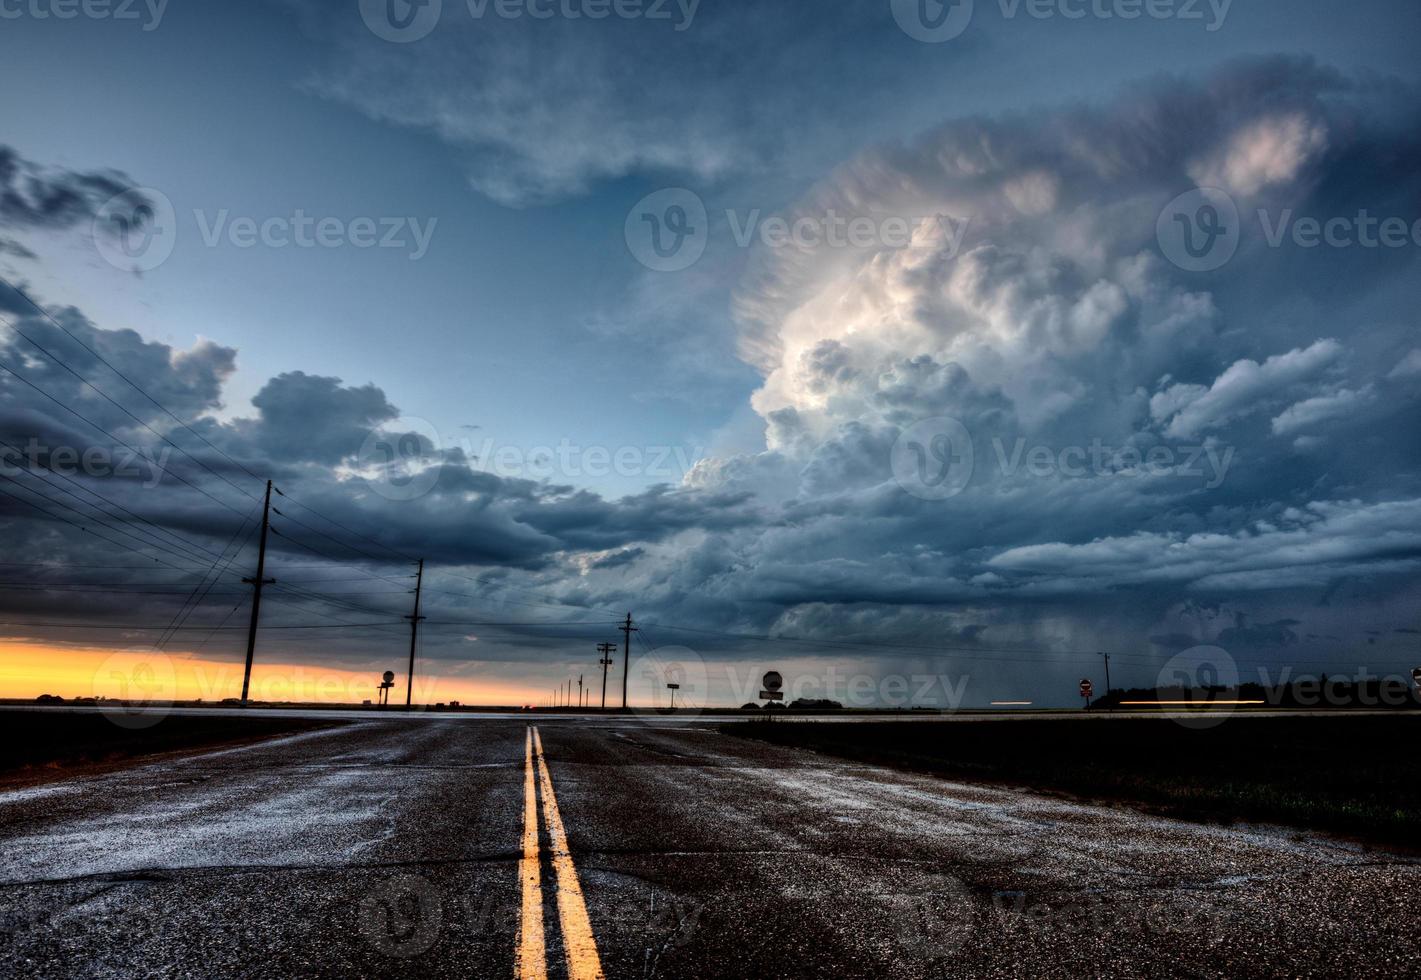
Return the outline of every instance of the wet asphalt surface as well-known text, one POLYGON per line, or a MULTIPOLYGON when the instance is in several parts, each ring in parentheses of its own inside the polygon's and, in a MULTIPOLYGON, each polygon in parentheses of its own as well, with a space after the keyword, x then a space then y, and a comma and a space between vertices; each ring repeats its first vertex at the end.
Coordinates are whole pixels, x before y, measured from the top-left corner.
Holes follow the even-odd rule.
MULTIPOLYGON (((1273 828, 1208 826, 1109 807, 880 769, 721 735, 702 724, 656 725, 633 719, 542 720, 538 726, 607 977, 1266 976, 1421 975, 1421 860, 1319 836, 1273 828)), ((421 718, 364 723, 0 794, 0 976, 512 976, 517 923, 525 725, 519 721, 421 718)), ((549 929, 550 974, 562 976, 556 930, 549 929)), ((550 876, 544 873, 547 922, 557 920, 550 876)))

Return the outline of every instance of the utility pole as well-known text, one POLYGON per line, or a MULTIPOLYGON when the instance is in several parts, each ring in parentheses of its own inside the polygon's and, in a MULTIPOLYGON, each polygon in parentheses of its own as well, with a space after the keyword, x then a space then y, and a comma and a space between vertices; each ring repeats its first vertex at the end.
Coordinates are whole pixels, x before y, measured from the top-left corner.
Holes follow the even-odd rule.
POLYGON ((407 686, 407 708, 411 708, 412 696, 413 678, 415 663, 418 622, 424 618, 419 615, 424 559, 419 559, 418 564, 413 614, 402 617, 411 620, 411 634, 407 686))
POLYGON ((624 633, 624 661, 622 710, 628 710, 628 687, 629 653, 630 633, 639 629, 633 625, 632 615, 628 612, 625 623, 617 628, 624 633))
MULTIPOLYGON (((244 706, 248 701, 250 680, 253 662, 260 603, 263 585, 274 583, 274 579, 264 577, 264 564, 270 513, 271 495, 273 488, 272 480, 267 482, 263 508, 262 527, 256 573, 254 578, 243 578, 242 582, 253 585, 254 589, 247 644, 241 701, 244 706)), ((279 488, 276 492, 281 495, 279 488)))
POLYGON ((608 668, 614 662, 610 655, 615 648, 615 643, 603 642, 597 645, 599 656, 599 665, 601 665, 603 674, 601 708, 605 711, 607 672, 608 668))
POLYGON ((583 675, 579 673, 578 684, 578 706, 580 710, 583 705, 583 675))
POLYGON ((1100 654, 1104 659, 1104 665, 1106 681, 1106 695, 1108 699, 1110 691, 1110 681, 1109 668, 1110 654, 1101 651, 1100 654))

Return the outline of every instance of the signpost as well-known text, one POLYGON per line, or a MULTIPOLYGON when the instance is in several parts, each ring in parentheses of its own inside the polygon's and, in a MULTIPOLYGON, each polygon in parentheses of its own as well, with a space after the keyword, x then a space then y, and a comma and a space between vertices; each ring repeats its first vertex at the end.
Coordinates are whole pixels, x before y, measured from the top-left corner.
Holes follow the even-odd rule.
POLYGON ((1081 696, 1085 701, 1085 707, 1089 709, 1092 696, 1093 696, 1093 683, 1088 679, 1081 679, 1079 687, 1081 696))
POLYGON ((381 707, 388 705, 390 689, 394 686, 395 675, 393 671, 387 670, 382 674, 382 682, 378 687, 378 703, 381 707))
POLYGON ((764 674, 762 680, 762 689, 759 695, 761 699, 772 701, 783 701, 783 695, 781 691, 783 684, 782 676, 776 671, 769 671, 764 674))
MULTIPOLYGON (((760 698, 772 703, 766 705, 767 710, 775 702, 782 702, 784 698, 782 691, 783 679, 780 673, 772 670, 765 673, 762 678, 762 689, 759 694, 760 698)), ((766 717, 772 718, 772 714, 766 717)))
POLYGON ((675 703, 674 705, 675 693, 681 686, 677 683, 669 683, 665 686, 671 691, 670 710, 674 713, 675 703))

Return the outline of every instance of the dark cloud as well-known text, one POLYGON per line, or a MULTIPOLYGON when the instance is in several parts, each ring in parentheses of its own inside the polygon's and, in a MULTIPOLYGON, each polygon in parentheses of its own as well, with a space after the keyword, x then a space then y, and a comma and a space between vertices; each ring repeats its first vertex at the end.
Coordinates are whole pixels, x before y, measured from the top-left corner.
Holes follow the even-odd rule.
POLYGON ((63 170, 47 170, 23 158, 10 147, 0 144, 0 228, 19 229, 64 229, 92 219, 103 204, 111 198, 132 188, 134 183, 124 174, 114 171, 78 172, 63 170))
POLYGON ((1255 648, 1282 647, 1297 643, 1298 636, 1294 628, 1301 623, 1296 619, 1285 619, 1274 622, 1250 625, 1245 614, 1238 612, 1235 625, 1220 631, 1216 643, 1229 649, 1244 650, 1255 648))
MULTIPOLYGON (((73 309, 55 316, 194 426, 220 453, 178 428, 43 319, 25 313, 16 325, 119 395, 125 408, 187 450, 181 453, 11 334, 0 358, 84 414, 224 502, 222 506, 171 479, 80 477, 136 515, 92 525, 151 560, 158 541, 210 555, 244 543, 260 473, 285 490, 271 554, 279 581, 296 583, 306 562, 326 576, 358 564, 382 576, 359 603, 398 624, 407 602, 408 555, 429 560, 431 622, 494 617, 576 622, 631 608, 664 643, 675 627, 709 630, 697 644, 750 657, 767 646, 723 632, 841 641, 1023 649, 1042 658, 1117 649, 1122 670, 1204 642, 1260 657, 1348 658, 1361 621, 1394 637, 1414 618, 1421 558, 1421 447, 1402 436, 1421 427, 1415 250, 1360 256, 1245 244, 1225 269, 1203 276, 1169 265, 1154 238, 1159 208, 1196 181, 1226 185, 1245 214, 1261 208, 1327 215, 1353 213, 1382 175, 1376 210, 1419 197, 1421 178, 1396 163, 1416 156, 1416 103, 1397 87, 1358 82, 1307 62, 1276 59, 1237 65, 1206 81, 1158 80, 1102 106, 951 122, 910 143, 881 148, 845 165, 790 213, 950 214, 971 219, 960 243, 928 237, 910 249, 783 250, 760 256, 738 302, 744 354, 764 375, 751 404, 765 426, 765 451, 699 461, 685 482, 609 499, 558 475, 542 481, 501 476, 401 413, 378 386, 294 371, 268 380, 246 411, 222 405, 236 352, 210 343, 184 351, 92 325, 73 309), (959 493, 940 500, 916 495, 893 475, 894 446, 916 421, 954 417, 973 439, 973 471, 959 493), (372 437, 411 451, 396 486, 381 482, 386 460, 368 452, 372 437), (1143 464, 1157 450, 1173 461, 1160 471, 1143 464)), ((14 556, 112 561, 114 546, 10 498, 0 498, 14 556)), ((10 434, 83 449, 109 440, 7 376, 0 377, 0 422, 10 434)), ((98 596, 85 608, 55 592, 10 604, 11 613, 168 617, 183 599, 98 596)), ((479 639, 491 658, 556 647, 560 635, 493 631, 479 639)), ((281 616, 360 615, 276 592, 281 616)), ((320 656, 376 655, 395 635, 374 631, 320 656)), ((453 660, 467 651, 431 626, 426 655, 453 660)))

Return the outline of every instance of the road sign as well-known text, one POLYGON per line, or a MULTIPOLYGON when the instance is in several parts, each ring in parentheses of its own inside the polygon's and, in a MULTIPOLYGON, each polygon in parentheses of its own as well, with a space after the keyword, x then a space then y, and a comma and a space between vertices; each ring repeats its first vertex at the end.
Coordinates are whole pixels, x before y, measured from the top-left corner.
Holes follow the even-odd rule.
POLYGON ((676 683, 668 683, 666 688, 673 690, 680 690, 680 685, 676 683))
POLYGON ((774 701, 783 700, 783 696, 782 692, 778 691, 761 690, 759 696, 761 699, 774 701))
POLYGON ((1080 693, 1083 698, 1090 699, 1093 695, 1093 683, 1088 679, 1082 679, 1080 683, 1080 693))
MULTIPOLYGON (((762 679, 762 687, 767 691, 781 691, 783 684, 783 680, 780 673, 772 670, 765 673, 762 679)), ((762 693, 761 697, 771 697, 771 695, 767 695, 762 693)))
POLYGON ((382 674, 383 681, 388 684, 393 682, 395 679, 395 675, 393 671, 387 670, 382 674))

